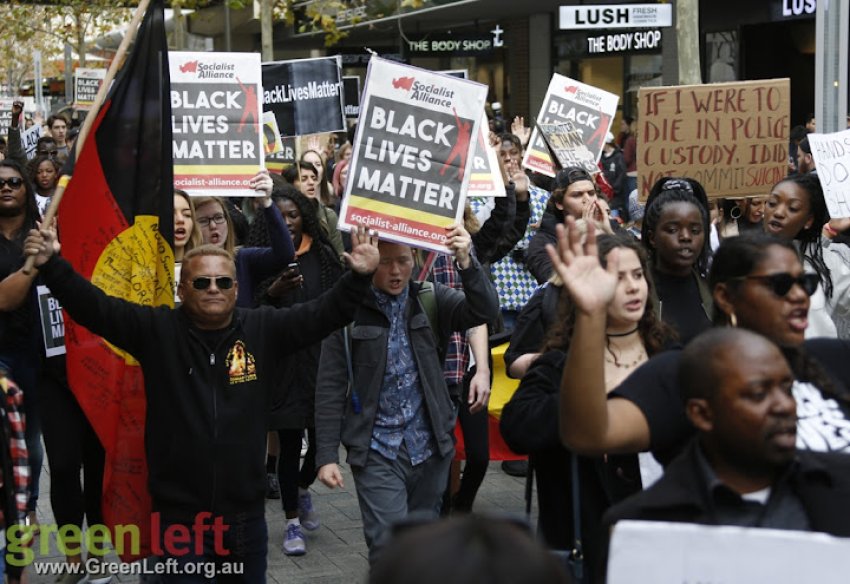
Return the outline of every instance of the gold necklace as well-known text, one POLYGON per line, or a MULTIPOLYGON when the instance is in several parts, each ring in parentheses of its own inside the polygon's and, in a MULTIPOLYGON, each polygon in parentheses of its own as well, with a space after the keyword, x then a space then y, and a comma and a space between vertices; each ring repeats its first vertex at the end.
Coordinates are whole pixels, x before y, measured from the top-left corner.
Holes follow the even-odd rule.
POLYGON ((611 355, 605 354, 605 361, 614 365, 615 367, 623 369, 631 369, 642 363, 647 357, 644 346, 641 346, 641 348, 636 359, 629 363, 619 363, 609 347, 607 352, 611 355))

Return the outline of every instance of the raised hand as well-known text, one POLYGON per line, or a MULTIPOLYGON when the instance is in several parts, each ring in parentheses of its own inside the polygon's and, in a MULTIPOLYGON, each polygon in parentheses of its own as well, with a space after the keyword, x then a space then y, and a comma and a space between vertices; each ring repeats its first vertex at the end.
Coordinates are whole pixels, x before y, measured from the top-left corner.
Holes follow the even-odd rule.
POLYGON ((265 197, 270 197, 273 189, 273 183, 268 171, 265 169, 261 169, 249 182, 250 187, 254 190, 263 193, 265 197))
POLYGON ((461 224, 456 223, 447 228, 447 238, 445 244, 453 253, 458 266, 462 269, 468 268, 471 262, 470 258, 471 244, 471 236, 461 224))
POLYGON ((603 268, 598 257, 595 229, 588 229, 585 243, 581 243, 581 235, 576 228, 574 217, 567 217, 566 225, 557 225, 558 249, 548 243, 546 247, 554 269, 560 277, 578 310, 587 314, 591 314, 606 310, 609 303, 613 300, 618 282, 619 254, 616 248, 607 255, 607 268, 603 268))
POLYGON ((609 234, 613 234, 613 230, 610 223, 610 208, 607 202, 603 198, 596 197, 591 203, 584 207, 583 212, 583 217, 591 226, 595 226, 609 234))
POLYGON ((44 227, 41 222, 37 222, 38 229, 32 229, 25 240, 24 245, 24 254, 35 258, 34 265, 39 268, 50 259, 54 254, 58 254, 60 250, 60 244, 57 237, 55 226, 48 227, 44 227))
POLYGON ((512 121, 511 128, 512 133, 518 137, 522 143, 523 147, 527 147, 531 134, 531 129, 526 126, 524 121, 524 117, 520 116, 516 116, 512 121))
POLYGON ((378 248, 378 233, 368 229, 362 225, 357 225, 351 232, 352 249, 350 253, 344 253, 343 256, 351 269, 359 274, 366 275, 374 273, 378 266, 380 260, 380 256, 378 248))

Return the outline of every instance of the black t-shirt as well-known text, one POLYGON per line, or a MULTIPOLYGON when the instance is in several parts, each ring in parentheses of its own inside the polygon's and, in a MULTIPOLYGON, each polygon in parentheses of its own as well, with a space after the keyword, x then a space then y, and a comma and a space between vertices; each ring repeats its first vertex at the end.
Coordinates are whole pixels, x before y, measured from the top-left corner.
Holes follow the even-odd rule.
MULTIPOLYGON (((33 314, 33 299, 28 299, 18 308, 9 312, 0 312, 0 351, 12 349, 19 350, 24 346, 25 340, 30 337, 34 327, 33 314)), ((22 267, 24 262, 22 248, 17 241, 11 241, 0 235, 0 281, 22 267)))
POLYGON ((710 327, 711 323, 702 304, 696 275, 690 274, 684 277, 668 275, 654 269, 653 276, 657 294, 661 304, 661 318, 678 332, 680 341, 683 345, 703 331, 710 327))
MULTIPOLYGON (((618 397, 632 401, 645 416, 650 430, 650 449, 657 460, 665 466, 684 448, 694 431, 686 417, 677 382, 681 350, 674 350, 659 354, 637 369, 609 394, 609 398, 618 397)), ((826 396, 811 384, 797 381, 793 389, 798 405, 798 447, 820 451, 834 451, 850 453, 850 402, 826 396)), ((803 346, 808 355, 822 367, 840 395, 850 395, 850 341, 823 338, 806 341, 803 346)))

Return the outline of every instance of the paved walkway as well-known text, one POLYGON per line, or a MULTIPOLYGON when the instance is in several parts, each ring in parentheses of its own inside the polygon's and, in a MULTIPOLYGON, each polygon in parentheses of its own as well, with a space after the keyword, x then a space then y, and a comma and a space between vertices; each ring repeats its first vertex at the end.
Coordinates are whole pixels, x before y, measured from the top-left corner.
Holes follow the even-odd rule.
MULTIPOLYGON (((363 537, 361 520, 354 487, 354 481, 347 467, 342 466, 346 490, 329 490, 317 481, 312 488, 314 504, 319 513, 322 525, 317 531, 308 533, 307 554, 298 558, 284 555, 281 548, 285 524, 279 501, 267 500, 266 511, 269 533, 268 582, 283 584, 313 583, 318 584, 348 584, 365 581, 368 571, 367 550, 363 537)), ((475 503, 475 513, 523 516, 525 507, 524 496, 524 479, 509 476, 502 472, 500 462, 492 462, 475 503)), ((53 518, 49 500, 50 478, 49 467, 45 464, 41 479, 41 494, 38 507, 39 522, 52 524, 53 518)), ((36 562, 61 562, 55 541, 51 535, 50 553, 43 556, 37 551, 36 562)), ((56 576, 36 575, 30 567, 28 582, 34 584, 53 582, 56 576)), ((138 582, 138 576, 123 576, 113 580, 119 582, 138 582)))

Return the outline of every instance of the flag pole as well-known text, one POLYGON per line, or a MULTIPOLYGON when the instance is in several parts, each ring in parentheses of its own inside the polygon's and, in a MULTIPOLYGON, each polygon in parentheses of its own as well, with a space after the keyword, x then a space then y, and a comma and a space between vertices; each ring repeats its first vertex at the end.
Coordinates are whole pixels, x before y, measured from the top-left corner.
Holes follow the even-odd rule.
MULTIPOLYGON (((85 118, 79 134, 75 142, 73 155, 76 160, 99 113, 111 84, 124 62, 127 53, 136 36, 140 24, 152 0, 141 0, 128 26, 127 32, 122 40, 110 65, 106 75, 97 93, 92 106, 85 118)), ((66 187, 72 177, 64 173, 58 180, 55 192, 42 222, 42 226, 49 226, 55 217, 66 187)), ((28 256, 22 269, 23 273, 29 275, 34 267, 35 256, 28 256)))

